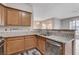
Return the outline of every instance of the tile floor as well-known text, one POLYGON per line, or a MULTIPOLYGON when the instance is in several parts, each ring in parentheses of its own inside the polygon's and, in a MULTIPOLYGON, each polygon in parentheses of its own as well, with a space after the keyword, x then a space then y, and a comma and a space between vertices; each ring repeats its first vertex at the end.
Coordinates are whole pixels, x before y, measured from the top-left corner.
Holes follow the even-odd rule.
POLYGON ((33 49, 22 53, 17 54, 19 55, 41 55, 41 54, 37 49, 33 49))

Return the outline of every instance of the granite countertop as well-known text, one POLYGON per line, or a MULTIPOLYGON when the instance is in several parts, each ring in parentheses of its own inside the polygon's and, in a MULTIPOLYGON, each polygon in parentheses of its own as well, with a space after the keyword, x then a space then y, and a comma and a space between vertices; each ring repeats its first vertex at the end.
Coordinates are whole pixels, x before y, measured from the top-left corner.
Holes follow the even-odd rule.
POLYGON ((36 34, 39 36, 45 37, 46 38, 52 40, 63 43, 66 43, 70 41, 73 41, 75 39, 64 37, 51 35, 52 36, 47 36, 36 34))
POLYGON ((8 37, 12 37, 21 36, 32 35, 34 35, 34 33, 22 32, 2 32, 0 35, 0 37, 4 38, 8 37))
POLYGON ((21 36, 32 35, 36 35, 47 38, 48 39, 56 41, 63 43, 66 43, 73 40, 75 39, 65 37, 52 35, 50 36, 41 35, 36 33, 30 33, 26 32, 28 33, 24 32, 25 33, 21 32, 16 32, 10 33, 12 32, 6 32, 8 33, 4 33, 0 35, 0 37, 4 38, 9 37, 11 37, 21 36))

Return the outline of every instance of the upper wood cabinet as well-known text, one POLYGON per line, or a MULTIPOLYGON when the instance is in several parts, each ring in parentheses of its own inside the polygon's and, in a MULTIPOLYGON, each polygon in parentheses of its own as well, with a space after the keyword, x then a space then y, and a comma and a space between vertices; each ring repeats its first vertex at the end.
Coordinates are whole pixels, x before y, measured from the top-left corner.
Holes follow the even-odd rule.
POLYGON ((22 21, 21 19, 22 25, 25 25, 30 26, 31 24, 31 14, 30 13, 22 12, 22 21))
POLYGON ((12 8, 3 6, 4 5, 0 5, 0 25, 14 26, 19 26, 17 25, 22 26, 30 26, 31 24, 31 13, 29 12, 24 11, 12 8))
POLYGON ((7 8, 7 25, 21 25, 19 23, 20 19, 19 15, 19 11, 17 10, 7 8))
POLYGON ((5 23, 6 19, 6 8, 4 6, 0 5, 0 25, 3 25, 1 26, 5 25, 6 21, 5 23))
POLYGON ((29 26, 31 25, 31 14, 26 12, 21 11, 13 9, 9 9, 8 7, 7 12, 7 25, 17 25, 26 26, 24 25, 29 26))

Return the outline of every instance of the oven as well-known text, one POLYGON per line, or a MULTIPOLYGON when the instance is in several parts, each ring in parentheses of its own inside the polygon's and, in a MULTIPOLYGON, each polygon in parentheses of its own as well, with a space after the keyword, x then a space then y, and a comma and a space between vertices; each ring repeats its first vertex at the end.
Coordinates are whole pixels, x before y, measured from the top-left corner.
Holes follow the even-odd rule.
POLYGON ((61 44, 57 42, 51 40, 47 40, 46 43, 46 53, 44 54, 49 55, 60 55, 61 53, 61 44))

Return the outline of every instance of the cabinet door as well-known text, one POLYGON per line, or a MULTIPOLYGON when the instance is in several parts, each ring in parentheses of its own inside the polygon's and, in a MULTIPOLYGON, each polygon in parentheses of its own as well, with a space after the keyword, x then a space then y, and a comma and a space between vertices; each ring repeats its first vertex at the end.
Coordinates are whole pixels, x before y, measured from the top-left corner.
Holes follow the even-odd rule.
POLYGON ((45 38, 39 36, 37 42, 38 46, 37 47, 43 55, 44 53, 45 55, 45 41, 46 43, 45 38))
POLYGON ((1 5, 0 6, 0 25, 5 25, 6 13, 6 8, 1 5))
POLYGON ((17 10, 11 9, 7 9, 7 25, 19 25, 20 18, 19 17, 19 11, 17 10))
POLYGON ((36 40, 35 36, 26 36, 25 39, 25 48, 26 50, 29 49, 37 47, 36 46, 36 40))
POLYGON ((7 47, 6 49, 7 51, 6 50, 7 54, 11 54, 25 50, 24 49, 24 38, 20 38, 22 37, 18 38, 8 38, 6 45, 7 47))
POLYGON ((30 26, 31 24, 31 14, 30 13, 22 12, 22 22, 21 20, 22 25, 30 26))

